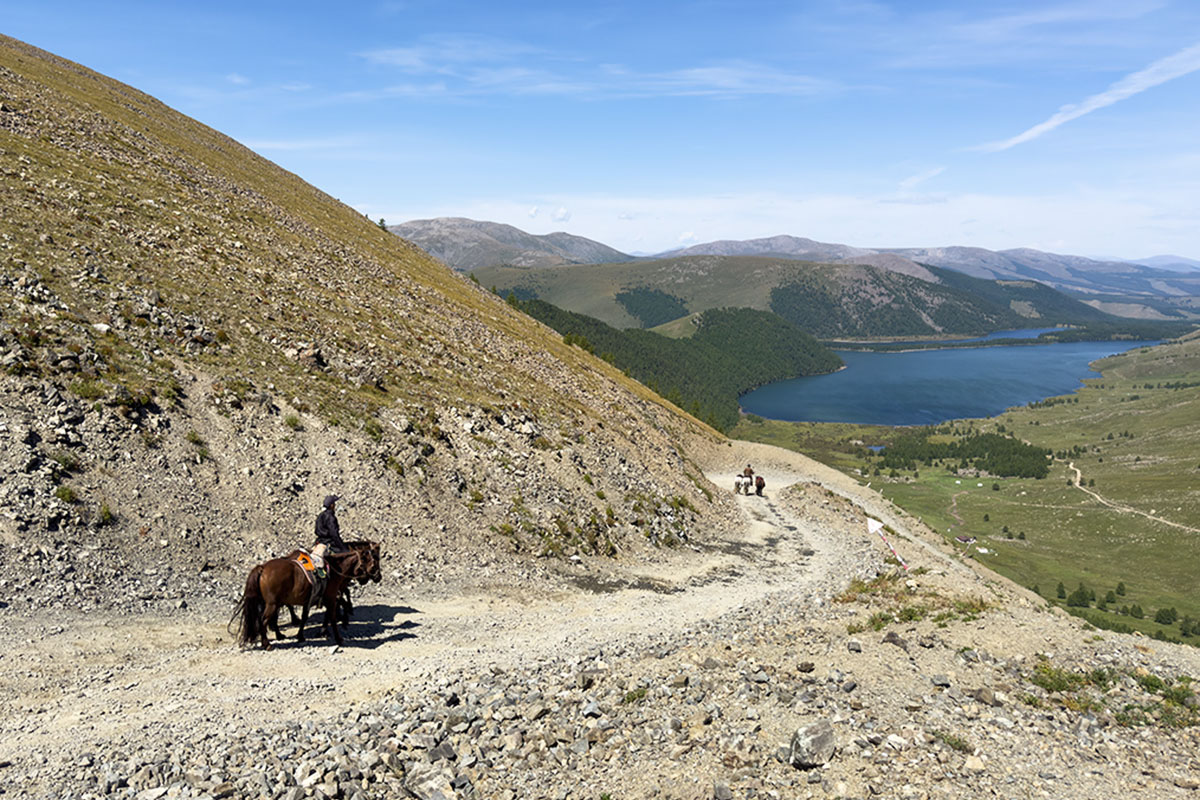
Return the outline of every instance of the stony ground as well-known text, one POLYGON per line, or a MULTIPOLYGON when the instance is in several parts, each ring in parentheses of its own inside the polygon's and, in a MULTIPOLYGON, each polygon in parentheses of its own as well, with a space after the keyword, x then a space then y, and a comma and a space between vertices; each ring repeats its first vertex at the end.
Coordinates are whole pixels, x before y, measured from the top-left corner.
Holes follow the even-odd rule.
POLYGON ((635 562, 564 564, 548 577, 499 587, 479 582, 383 583, 363 595, 346 647, 286 642, 270 652, 237 649, 224 627, 233 599, 218 595, 166 613, 111 614, 54 610, 33 614, 0 608, 0 679, 8 689, 0 706, 0 791, 16 797, 550 797, 1103 797, 1131 791, 1140 797, 1189 796, 1200 783, 1193 693, 1180 676, 1200 674, 1195 650, 1136 637, 1089 631, 969 562, 963 563, 876 495, 800 456, 740 443, 708 452, 705 469, 720 488, 747 459, 769 478, 767 497, 736 497, 746 524, 714 542, 635 562), (865 526, 867 514, 878 518, 912 570, 904 575, 865 526))

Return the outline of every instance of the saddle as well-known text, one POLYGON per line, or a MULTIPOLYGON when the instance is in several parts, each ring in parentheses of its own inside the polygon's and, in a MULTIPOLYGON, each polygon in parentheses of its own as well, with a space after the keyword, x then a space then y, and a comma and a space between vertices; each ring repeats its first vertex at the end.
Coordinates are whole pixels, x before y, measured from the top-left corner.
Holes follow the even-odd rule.
POLYGON ((323 593, 328 575, 324 560, 320 554, 307 552, 301 548, 299 555, 292 560, 300 566, 304 575, 312 587, 312 596, 318 596, 323 593))

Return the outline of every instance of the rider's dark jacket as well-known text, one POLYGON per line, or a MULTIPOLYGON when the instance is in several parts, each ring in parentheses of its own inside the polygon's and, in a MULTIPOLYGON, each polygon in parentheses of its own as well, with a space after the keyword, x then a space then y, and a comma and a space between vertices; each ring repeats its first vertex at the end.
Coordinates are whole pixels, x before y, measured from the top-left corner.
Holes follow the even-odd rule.
POLYGON ((326 507, 317 517, 315 525, 315 534, 318 543, 326 544, 332 552, 345 551, 346 546, 341 537, 338 520, 332 507, 326 507))

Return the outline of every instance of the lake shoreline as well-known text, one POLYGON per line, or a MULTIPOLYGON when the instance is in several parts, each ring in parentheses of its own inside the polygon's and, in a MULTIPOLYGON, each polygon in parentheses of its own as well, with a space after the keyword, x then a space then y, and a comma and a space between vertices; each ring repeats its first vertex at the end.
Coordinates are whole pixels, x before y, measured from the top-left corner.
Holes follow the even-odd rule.
POLYGON ((904 427, 940 424, 951 420, 989 418, 1011 408, 1078 391, 1085 379, 1100 377, 1090 366, 1096 360, 1128 350, 1158 344, 1155 340, 1133 341, 1048 342, 1026 337, 1012 342, 1009 338, 967 343, 954 347, 922 347, 888 350, 839 350, 846 366, 832 373, 780 381, 740 395, 738 402, 741 413, 784 422, 842 423, 904 427))

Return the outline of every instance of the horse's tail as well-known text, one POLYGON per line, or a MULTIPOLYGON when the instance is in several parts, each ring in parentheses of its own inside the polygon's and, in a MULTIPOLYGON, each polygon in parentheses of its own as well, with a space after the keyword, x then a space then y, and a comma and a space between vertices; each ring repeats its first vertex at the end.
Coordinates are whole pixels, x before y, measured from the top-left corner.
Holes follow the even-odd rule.
POLYGON ((260 585, 262 566, 258 565, 252 569, 247 579, 242 599, 234 612, 230 625, 240 615, 241 619, 237 635, 239 643, 243 645, 251 644, 262 634, 262 616, 264 605, 260 585))

